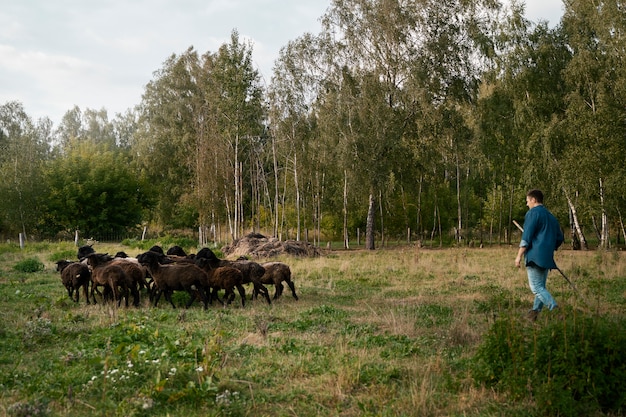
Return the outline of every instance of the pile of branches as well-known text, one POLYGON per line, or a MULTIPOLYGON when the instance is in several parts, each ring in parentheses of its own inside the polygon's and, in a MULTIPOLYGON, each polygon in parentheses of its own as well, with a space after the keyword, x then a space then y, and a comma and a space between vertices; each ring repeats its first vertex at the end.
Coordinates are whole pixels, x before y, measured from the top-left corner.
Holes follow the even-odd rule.
POLYGON ((244 237, 236 240, 231 244, 221 249, 226 256, 238 257, 243 256, 257 258, 268 258, 284 254, 296 256, 316 257, 321 254, 319 248, 307 242, 291 240, 281 241, 276 238, 270 238, 258 233, 250 233, 244 237))

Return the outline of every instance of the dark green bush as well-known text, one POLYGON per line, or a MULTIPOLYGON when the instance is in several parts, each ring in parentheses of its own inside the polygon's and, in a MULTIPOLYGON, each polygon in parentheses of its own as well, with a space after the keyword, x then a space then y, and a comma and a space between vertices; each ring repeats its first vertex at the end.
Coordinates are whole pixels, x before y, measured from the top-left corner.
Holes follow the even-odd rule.
POLYGON ((595 412, 614 413, 623 412, 626 406, 626 322, 623 318, 619 319, 601 317, 579 316, 561 320, 540 321, 533 325, 516 318, 504 317, 496 321, 492 326, 474 358, 473 375, 477 381, 507 392, 516 397, 532 396, 536 402, 538 415, 572 416, 589 415, 595 412))
POLYGON ((44 264, 37 259, 33 258, 29 258, 21 261, 16 264, 13 268, 14 270, 27 273, 32 273, 36 272, 43 271, 45 267, 44 264))

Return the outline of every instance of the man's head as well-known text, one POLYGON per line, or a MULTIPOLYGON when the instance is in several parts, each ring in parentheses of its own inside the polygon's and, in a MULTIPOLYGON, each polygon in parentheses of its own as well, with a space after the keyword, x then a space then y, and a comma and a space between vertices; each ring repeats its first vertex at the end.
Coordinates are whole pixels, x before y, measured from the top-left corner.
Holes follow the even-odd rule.
POLYGON ((543 192, 537 189, 531 189, 526 195, 526 203, 529 208, 533 208, 537 205, 543 204, 543 192))

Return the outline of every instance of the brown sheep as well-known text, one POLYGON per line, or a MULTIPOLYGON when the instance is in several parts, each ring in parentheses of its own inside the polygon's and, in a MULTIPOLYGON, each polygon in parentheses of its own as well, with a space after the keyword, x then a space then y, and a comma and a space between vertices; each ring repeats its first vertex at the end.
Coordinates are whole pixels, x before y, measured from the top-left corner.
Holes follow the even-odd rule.
POLYGON ((68 296, 78 304, 79 300, 80 288, 83 287, 86 303, 90 304, 88 291, 91 278, 90 272, 88 266, 82 263, 63 260, 56 261, 57 269, 61 275, 61 279, 68 292, 68 296), (76 296, 74 300, 73 294, 76 290, 76 296))
POLYGON ((194 301, 196 293, 200 295, 204 305, 204 309, 208 309, 208 300, 206 296, 208 278, 204 270, 192 263, 181 263, 161 264, 160 261, 164 255, 154 252, 149 251, 139 255, 137 258, 140 263, 148 268, 158 292, 155 298, 154 304, 156 307, 162 293, 165 294, 166 300, 170 302, 173 308, 176 308, 171 297, 174 291, 186 291, 190 294, 190 299, 185 308, 189 308, 194 301))
POLYGON ((264 268, 259 264, 252 261, 242 260, 232 261, 219 259, 209 248, 202 248, 196 255, 196 259, 204 258, 208 260, 212 268, 216 268, 225 266, 229 266, 237 268, 242 272, 244 284, 251 283, 253 284, 253 292, 263 294, 269 305, 271 302, 267 288, 260 282, 260 278, 265 274, 264 268))
POLYGON ((145 276, 146 276, 145 268, 139 264, 136 260, 134 261, 130 258, 114 258, 107 254, 97 254, 99 258, 99 262, 103 264, 116 265, 122 268, 131 282, 131 287, 129 287, 134 297, 133 302, 133 306, 139 306, 140 302, 139 289, 148 287, 145 276))
POLYGON ((214 298, 221 302, 218 297, 217 294, 220 289, 225 290, 224 298, 226 301, 226 305, 230 304, 235 298, 234 288, 236 287, 241 297, 242 307, 245 307, 245 290, 243 286, 243 276, 240 270, 236 268, 227 266, 222 267, 212 268, 208 260, 203 258, 196 259, 196 264, 202 268, 207 274, 208 279, 207 284, 208 291, 213 291, 206 294, 209 298, 209 303, 214 298))
POLYGON ((134 287, 132 280, 119 265, 110 264, 108 261, 105 261, 101 254, 91 253, 86 258, 88 263, 91 268, 92 284, 91 296, 96 304, 95 291, 97 286, 104 286, 106 295, 107 289, 111 290, 114 300, 121 306, 121 299, 125 297, 125 304, 128 308, 128 292, 131 291, 136 300, 138 296, 136 287, 134 287))
MULTIPOLYGON (((273 298, 276 299, 282 295, 284 287, 282 281, 286 282, 290 289, 295 300, 298 300, 296 293, 294 284, 291 279, 291 270, 287 264, 280 262, 270 262, 262 264, 265 269, 265 273, 260 280, 262 284, 273 284, 275 287, 275 294, 273 298)), ((252 295, 256 297, 256 292, 252 295)))

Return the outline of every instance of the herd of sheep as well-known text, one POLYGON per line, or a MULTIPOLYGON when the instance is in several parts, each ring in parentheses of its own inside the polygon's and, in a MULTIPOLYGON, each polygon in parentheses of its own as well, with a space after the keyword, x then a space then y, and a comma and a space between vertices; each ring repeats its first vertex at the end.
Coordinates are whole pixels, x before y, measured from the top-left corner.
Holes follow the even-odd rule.
POLYGON ((113 256, 96 252, 92 246, 81 246, 78 251, 78 261, 60 260, 56 263, 63 284, 72 300, 79 302, 81 288, 87 303, 97 303, 97 294, 103 301, 112 300, 120 306, 123 299, 128 307, 131 296, 133 306, 140 306, 140 293, 145 292, 156 307, 162 295, 176 309, 172 296, 175 291, 185 291, 190 295, 186 307, 190 307, 197 298, 201 301, 205 309, 215 300, 225 306, 231 304, 236 297, 235 289, 241 298, 242 306, 245 306, 246 297, 244 284, 252 284, 252 298, 262 295, 270 305, 271 301, 266 285, 275 285, 274 300, 281 296, 286 282, 291 290, 294 299, 298 300, 289 266, 281 262, 268 262, 262 264, 242 258, 235 261, 220 259, 208 248, 203 248, 196 254, 187 255, 181 247, 175 245, 165 253, 161 247, 156 246, 132 259, 122 251, 113 256), (223 290, 223 300, 218 296, 223 290))

